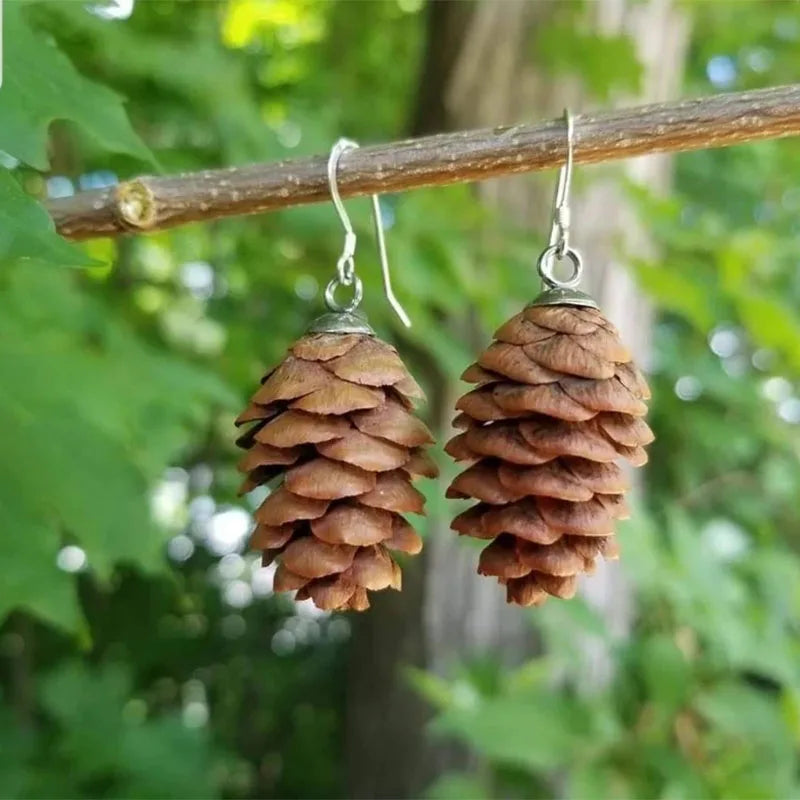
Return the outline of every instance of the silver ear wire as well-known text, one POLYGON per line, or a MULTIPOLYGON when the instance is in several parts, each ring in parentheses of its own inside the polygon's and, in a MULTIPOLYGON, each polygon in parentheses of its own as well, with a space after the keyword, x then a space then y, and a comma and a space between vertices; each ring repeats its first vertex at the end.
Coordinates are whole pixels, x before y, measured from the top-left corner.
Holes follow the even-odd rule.
MULTIPOLYGON (((345 232, 345 239, 342 252, 336 264, 337 274, 328 284, 325 291, 325 303, 331 311, 351 313, 357 309, 363 297, 363 284, 356 274, 354 260, 357 238, 339 192, 337 182, 337 172, 340 159, 343 153, 360 147, 356 142, 343 138, 335 143, 328 158, 327 173, 330 192, 336 210, 345 232), (353 297, 347 305, 342 306, 335 299, 335 291, 340 286, 353 286, 353 297)), ((374 226, 378 249, 384 289, 387 299, 397 315, 406 327, 411 327, 411 322, 407 314, 393 292, 378 194, 373 194, 371 200, 374 226)))
POLYGON ((560 169, 554 197, 554 214, 550 237, 549 246, 558 245, 557 254, 562 257, 569 248, 570 212, 569 203, 569 192, 571 185, 573 162, 574 136, 574 119, 569 109, 564 109, 567 138, 567 149, 565 163, 560 169))
POLYGON ((405 327, 410 328, 412 323, 408 315, 394 294, 392 287, 384 234, 382 218, 378 194, 373 194, 371 198, 373 213, 373 219, 380 260, 384 290, 387 300, 405 327))
POLYGON ((592 298, 576 289, 580 282, 583 268, 582 259, 579 252, 570 246, 569 239, 571 216, 569 202, 574 153, 574 119, 569 109, 564 109, 564 118, 566 129, 566 150, 565 163, 560 169, 553 202, 553 218, 548 245, 540 255, 537 262, 537 270, 544 284, 544 292, 533 301, 534 305, 570 304, 591 307, 598 307, 592 298), (556 278, 554 271, 555 263, 567 260, 571 267, 571 274, 565 279, 556 278))
POLYGON ((325 291, 325 303, 331 311, 349 313, 355 311, 363 298, 363 284, 355 273, 354 256, 357 242, 357 238, 339 193, 336 177, 339 161, 343 153, 357 148, 358 144, 343 137, 335 143, 331 150, 327 165, 327 177, 332 200, 335 208, 345 232, 343 250, 336 263, 337 274, 328 284, 325 291), (353 286, 353 297, 347 305, 341 305, 335 299, 335 292, 341 286, 353 286))

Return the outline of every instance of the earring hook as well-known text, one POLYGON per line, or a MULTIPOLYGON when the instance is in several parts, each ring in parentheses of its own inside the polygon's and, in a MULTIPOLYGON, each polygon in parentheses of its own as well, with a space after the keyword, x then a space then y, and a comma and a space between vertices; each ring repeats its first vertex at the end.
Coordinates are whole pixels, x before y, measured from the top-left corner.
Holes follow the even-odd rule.
POLYGON ((558 245, 557 253, 561 258, 569 248, 570 213, 569 202, 569 194, 571 183, 573 164, 574 136, 574 119, 570 109, 564 108, 564 119, 566 127, 566 152, 565 163, 560 169, 554 197, 554 215, 549 242, 550 246, 558 245))
POLYGON ((574 157, 574 119, 569 109, 565 107, 564 118, 566 130, 566 149, 565 162, 560 168, 554 196, 553 220, 548 245, 540 255, 537 262, 537 270, 544 284, 544 291, 530 304, 535 306, 544 305, 572 305, 593 308, 597 308, 595 301, 590 297, 576 288, 580 282, 583 266, 579 252, 571 246, 569 241, 570 219, 569 194, 570 190, 574 157), (571 270, 569 276, 563 279, 556 277, 554 270, 556 262, 567 261, 571 270))
POLYGON ((381 212, 378 194, 372 194, 371 199, 373 211, 373 220, 378 249, 385 295, 390 305, 405 327, 410 328, 412 324, 408 315, 395 295, 392 287, 381 212))
POLYGON ((548 246, 538 259, 537 268, 544 282, 551 288, 574 289, 580 281, 582 269, 582 260, 579 253, 569 245, 570 216, 569 197, 573 164, 574 134, 574 119, 569 109, 564 109, 564 118, 566 129, 566 150, 565 163, 560 169, 554 197, 553 221, 548 246), (555 262, 566 260, 570 262, 571 274, 566 280, 557 279, 553 271, 555 262))
MULTIPOLYGON (((337 262, 337 276, 326 286, 325 297, 326 303, 331 311, 344 311, 351 312, 357 308, 363 296, 363 284, 355 273, 355 265, 354 261, 357 239, 348 214, 341 199, 337 182, 337 173, 340 159, 344 153, 359 148, 358 142, 343 138, 337 141, 331 150, 327 165, 327 175, 330 192, 336 210, 345 232, 345 239, 342 252, 337 262), (334 294, 339 285, 354 286, 354 297, 347 306, 341 306, 335 301, 334 294)), ((390 305, 406 327, 411 327, 411 321, 393 291, 384 234, 380 204, 378 194, 372 194, 371 199, 374 226, 385 294, 390 305)))
POLYGON ((345 239, 342 252, 337 262, 337 270, 339 282, 347 286, 352 285, 355 275, 354 256, 357 242, 357 238, 339 192, 337 181, 337 172, 340 159, 344 153, 358 148, 359 146, 356 142, 342 137, 332 147, 327 164, 327 177, 331 196, 335 208, 345 232, 345 239))

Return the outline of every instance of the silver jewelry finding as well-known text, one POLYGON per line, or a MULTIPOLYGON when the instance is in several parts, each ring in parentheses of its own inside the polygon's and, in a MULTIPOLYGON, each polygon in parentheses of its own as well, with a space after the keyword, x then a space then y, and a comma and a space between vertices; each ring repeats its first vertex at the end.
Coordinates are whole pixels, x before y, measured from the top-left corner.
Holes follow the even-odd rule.
POLYGON ((333 311, 316 318, 309 327, 307 332, 311 334, 318 333, 331 333, 344 334, 357 333, 374 336, 375 332, 364 317, 357 312, 339 311, 333 311))
POLYGON ((352 312, 356 310, 360 304, 363 298, 363 283, 357 276, 353 275, 349 284, 339 279, 338 277, 331 280, 326 287, 324 297, 326 305, 331 311, 342 312, 352 312), (335 298, 336 290, 341 286, 348 286, 353 285, 353 295, 349 303, 343 305, 337 302, 335 298))
POLYGON ((545 249, 540 256, 537 263, 538 272, 545 282, 552 286, 566 289, 575 287, 579 284, 582 270, 582 260, 580 255, 576 250, 569 248, 560 253, 558 244, 553 244, 545 249), (553 270, 556 261, 569 261, 572 269, 571 275, 567 278, 561 280, 554 275, 553 270))
POLYGON ((560 169, 554 196, 553 220, 548 245, 537 260, 537 270, 543 282, 543 291, 530 305, 570 304, 597 308, 595 301, 590 297, 576 288, 580 284, 583 268, 582 259, 578 251, 570 246, 570 235, 571 213, 569 205, 569 194, 571 183, 573 164, 574 136, 574 119, 569 109, 565 109, 564 114, 566 129, 566 150, 565 163, 560 169), (558 278, 554 271, 556 264, 567 261, 572 270, 567 278, 558 278))
MULTIPOLYGON (((363 298, 363 284, 356 274, 354 261, 357 238, 339 192, 337 181, 337 172, 340 159, 344 153, 359 147, 358 143, 348 139, 342 138, 335 143, 328 158, 327 173, 329 187, 334 206, 345 231, 343 250, 337 261, 336 268, 336 275, 327 285, 324 295, 326 305, 331 312, 352 313, 357 309, 363 298), (342 305, 335 300, 335 293, 340 286, 353 287, 353 295, 349 303, 342 305)), ((371 200, 374 225, 385 294, 391 306, 406 327, 411 327, 410 319, 394 294, 392 287, 379 200, 378 195, 372 195, 371 200)))

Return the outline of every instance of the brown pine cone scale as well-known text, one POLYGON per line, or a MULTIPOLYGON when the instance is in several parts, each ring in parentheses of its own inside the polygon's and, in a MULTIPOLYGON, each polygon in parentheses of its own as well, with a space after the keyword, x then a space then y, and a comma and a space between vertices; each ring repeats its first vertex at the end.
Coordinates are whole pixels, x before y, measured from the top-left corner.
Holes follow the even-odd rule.
POLYGON ((237 466, 246 475, 240 494, 266 483, 277 482, 255 513, 256 524, 250 547, 262 551, 264 565, 278 559, 273 588, 277 591, 296 591, 298 600, 310 598, 320 609, 363 611, 369 607, 368 591, 401 587, 401 571, 390 552, 418 554, 423 542, 402 513, 424 514, 424 497, 411 483, 416 477, 437 477, 438 469, 424 448, 434 440, 426 426, 410 412, 415 401, 425 397, 393 347, 366 333, 317 333, 306 335, 292 346, 285 359, 264 378, 236 425, 251 425, 236 443, 247 451, 237 466))
POLYGON ((586 307, 531 305, 496 331, 495 340, 463 374, 462 379, 476 386, 455 404, 459 412, 453 424, 459 431, 444 448, 453 459, 470 465, 452 481, 446 497, 479 501, 456 517, 451 527, 460 534, 490 542, 480 555, 478 573, 496 577, 506 588, 508 602, 526 606, 542 604, 549 595, 567 599, 575 594, 578 575, 594 571, 596 558, 617 559, 618 553, 613 524, 629 514, 623 495, 630 485, 626 474, 617 462, 620 458, 637 467, 647 462, 644 446, 654 439, 644 418, 649 389, 611 323, 599 311, 586 307))

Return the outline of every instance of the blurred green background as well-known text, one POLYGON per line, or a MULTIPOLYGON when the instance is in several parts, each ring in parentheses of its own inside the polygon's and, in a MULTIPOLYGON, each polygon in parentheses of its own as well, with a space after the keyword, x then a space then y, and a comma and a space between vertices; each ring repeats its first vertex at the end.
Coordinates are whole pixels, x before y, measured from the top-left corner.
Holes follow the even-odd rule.
MULTIPOLYGON (((800 72, 800 4, 794 2, 397 0, 238 0, 21 3, 6 1, 4 80, 0 95, 0 565, 0 796, 12 798, 316 798, 331 797, 542 798, 787 798, 800 796, 800 465, 800 223, 800 144, 786 140, 576 169, 573 237, 585 256, 589 284, 648 370, 655 395, 650 419, 657 436, 635 497, 634 517, 621 528, 623 564, 586 581, 580 597, 529 611, 505 608, 499 587, 473 575, 478 551, 446 530, 453 508, 441 498, 454 469, 444 458, 442 484, 427 486, 426 555, 405 566, 405 592, 379 598, 363 617, 323 614, 271 592, 272 572, 245 550, 253 505, 237 498, 232 420, 262 373, 322 308, 321 289, 332 274, 342 235, 331 204, 181 228, 154 235, 68 245, 55 236, 39 201, 105 186, 143 172, 173 172, 324 153, 341 134, 375 143, 422 133, 556 117, 566 104, 579 111, 793 82, 800 72)), ((385 197, 384 212, 396 290, 415 326, 402 330, 382 297, 366 199, 347 203, 362 235, 357 262, 373 327, 397 346, 428 392, 427 418, 444 441, 460 373, 494 329, 538 291, 533 266, 545 241, 554 175, 548 173, 385 197)))

